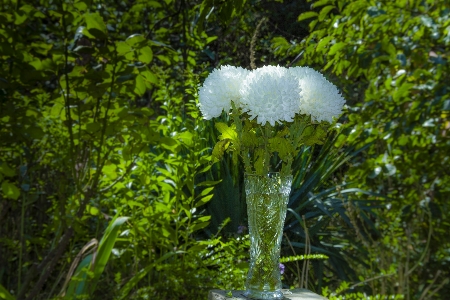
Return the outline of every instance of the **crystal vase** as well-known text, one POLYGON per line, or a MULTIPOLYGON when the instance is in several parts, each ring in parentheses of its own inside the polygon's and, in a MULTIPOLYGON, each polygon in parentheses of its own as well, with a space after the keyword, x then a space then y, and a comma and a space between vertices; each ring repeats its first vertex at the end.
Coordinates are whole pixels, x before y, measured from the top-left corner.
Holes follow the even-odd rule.
POLYGON ((292 181, 292 176, 282 176, 278 173, 271 173, 264 175, 245 174, 245 187, 249 227, 250 243, 250 264, 245 286, 246 288, 245 297, 253 299, 283 299, 280 269, 279 270, 280 247, 287 207, 292 181))

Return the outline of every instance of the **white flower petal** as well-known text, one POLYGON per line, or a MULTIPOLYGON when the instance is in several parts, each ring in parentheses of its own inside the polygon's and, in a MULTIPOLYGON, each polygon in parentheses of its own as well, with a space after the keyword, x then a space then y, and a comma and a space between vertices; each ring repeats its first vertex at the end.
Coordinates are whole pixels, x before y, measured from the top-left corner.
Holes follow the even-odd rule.
POLYGON ((241 95, 241 108, 250 115, 250 119, 257 117, 257 123, 264 125, 268 121, 273 127, 276 121, 280 123, 283 121, 291 122, 296 113, 300 112, 300 106, 299 95, 301 91, 298 81, 295 76, 291 76, 287 69, 279 66, 265 66, 252 71, 247 76, 242 84, 240 91, 241 95))
POLYGON ((199 107, 205 119, 209 119, 220 116, 223 110, 227 112, 231 109, 231 101, 233 101, 238 108, 240 105, 240 99, 241 97, 239 92, 242 82, 250 71, 247 70, 240 67, 235 67, 226 65, 218 69, 214 69, 205 80, 202 87, 199 90, 199 107))
POLYGON ((320 73, 308 67, 295 67, 288 70, 298 81, 301 88, 300 97, 300 113, 302 114, 311 115, 312 120, 320 122, 322 121, 333 122, 333 117, 337 117, 341 114, 343 105, 345 104, 345 100, 339 92, 336 86, 331 83, 320 73))

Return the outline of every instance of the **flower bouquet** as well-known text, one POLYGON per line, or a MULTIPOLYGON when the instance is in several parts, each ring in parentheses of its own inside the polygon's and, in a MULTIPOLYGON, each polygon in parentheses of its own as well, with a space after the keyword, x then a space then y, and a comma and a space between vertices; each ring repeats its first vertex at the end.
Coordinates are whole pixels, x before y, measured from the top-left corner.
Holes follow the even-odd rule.
POLYGON ((292 181, 292 162, 303 145, 321 144, 326 137, 327 131, 334 118, 340 115, 345 101, 335 86, 324 78, 322 74, 308 67, 300 67, 286 68, 278 66, 266 66, 250 71, 239 67, 224 66, 214 71, 207 77, 199 91, 199 107, 205 119, 210 119, 221 116, 224 111, 230 115, 230 123, 216 122, 215 125, 221 134, 212 154, 215 159, 221 159, 225 151, 232 151, 235 163, 241 156, 245 169, 245 186, 251 246, 250 251, 250 266, 246 284, 246 297, 257 299, 282 299, 279 260, 281 238, 292 181))

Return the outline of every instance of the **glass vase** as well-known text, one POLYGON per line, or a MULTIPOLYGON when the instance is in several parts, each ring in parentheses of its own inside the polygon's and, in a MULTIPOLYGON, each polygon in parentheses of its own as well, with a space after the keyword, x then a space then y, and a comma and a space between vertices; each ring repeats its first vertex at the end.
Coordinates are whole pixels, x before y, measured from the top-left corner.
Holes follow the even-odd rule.
POLYGON ((282 176, 278 173, 271 173, 263 175, 245 174, 245 187, 249 227, 250 243, 250 264, 245 286, 246 288, 245 297, 253 299, 283 299, 280 269, 279 267, 280 247, 284 224, 292 181, 292 176, 282 176))

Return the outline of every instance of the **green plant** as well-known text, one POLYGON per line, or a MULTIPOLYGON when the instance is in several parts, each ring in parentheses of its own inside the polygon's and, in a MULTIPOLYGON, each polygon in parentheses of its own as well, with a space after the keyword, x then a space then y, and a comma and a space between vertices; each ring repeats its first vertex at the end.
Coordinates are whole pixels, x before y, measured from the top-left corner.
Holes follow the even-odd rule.
MULTIPOLYGON (((0 280, 18 298, 49 298, 55 295, 64 273, 89 239, 100 237, 107 219, 118 211, 130 216, 131 228, 119 239, 104 273, 97 270, 93 277, 104 282, 86 293, 93 297, 99 294, 112 296, 124 282, 120 279, 152 263, 159 264, 166 253, 180 253, 172 247, 188 248, 196 243, 195 234, 209 223, 201 207, 211 198, 212 186, 202 174, 209 169, 209 156, 194 128, 198 119, 193 112, 193 97, 185 93, 185 88, 196 85, 185 75, 196 66, 194 47, 202 47, 207 43, 205 35, 193 37, 189 47, 170 42, 171 33, 164 31, 175 23, 185 27, 186 16, 178 12, 174 2, 168 0, 162 5, 155 2, 113 5, 113 1, 49 1, 12 1, 2 7, 1 43, 2 48, 0 76, 1 192, 1 244, 2 250, 0 280), (149 236, 155 240, 147 240, 138 230, 152 226, 157 222, 167 235, 162 236, 153 231, 149 236), (143 14, 153 17, 152 39, 145 36, 149 28, 146 22, 127 22, 134 18, 144 20, 143 14), (175 12, 177 17, 169 24, 163 22, 166 15, 175 12), (170 129, 164 120, 175 121, 170 129)), ((75 293, 75 280, 68 292, 75 293)), ((182 271, 184 258, 178 261, 182 271)), ((89 256, 81 264, 89 264, 89 256)))
MULTIPOLYGON (((99 244, 95 239, 93 243, 91 242, 87 245, 94 244, 93 253, 87 255, 81 262, 72 275, 70 271, 67 277, 67 280, 63 287, 63 292, 61 293, 61 297, 69 299, 75 299, 81 296, 93 294, 93 293, 109 259, 118 235, 120 227, 123 223, 127 221, 128 217, 119 217, 116 215, 111 221, 109 226, 108 226, 99 244), (64 289, 68 282, 67 291, 64 289)), ((77 260, 75 260, 73 266, 75 268, 77 260)), ((79 255, 84 255, 82 251, 79 255)))
POLYGON ((448 66, 446 49, 448 45, 448 4, 426 1, 401 1, 397 2, 375 1, 355 1, 351 2, 327 0, 314 2, 311 11, 302 13, 298 21, 309 22, 310 34, 302 42, 292 43, 281 37, 272 40, 277 55, 286 55, 294 64, 323 66, 329 72, 329 76, 342 82, 351 105, 345 127, 351 130, 346 145, 359 147, 370 144, 354 161, 346 176, 349 187, 367 190, 370 194, 360 196, 379 204, 377 209, 369 215, 353 201, 348 202, 342 212, 348 216, 347 227, 357 238, 349 238, 346 249, 360 260, 349 260, 353 269, 363 278, 374 278, 381 273, 394 275, 382 277, 358 288, 369 294, 379 290, 383 294, 405 294, 406 299, 417 298, 446 298, 445 274, 448 239, 441 234, 449 230, 445 221, 448 205, 445 200, 448 194, 449 175, 440 162, 448 161, 448 135, 447 131, 448 99, 448 66), (385 196, 383 203, 378 200, 380 194, 385 196), (421 261, 418 266, 411 261, 421 261))

